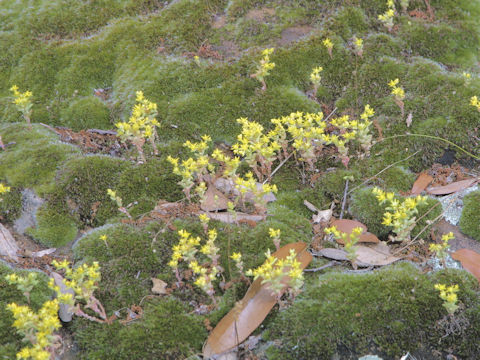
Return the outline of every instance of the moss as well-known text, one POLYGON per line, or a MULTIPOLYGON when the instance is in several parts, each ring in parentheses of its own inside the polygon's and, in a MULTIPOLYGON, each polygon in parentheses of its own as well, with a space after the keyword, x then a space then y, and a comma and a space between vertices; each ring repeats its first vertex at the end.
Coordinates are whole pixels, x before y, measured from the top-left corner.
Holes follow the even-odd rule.
POLYGON ((61 114, 61 121, 62 125, 66 126, 76 131, 95 128, 102 129, 107 129, 112 127, 109 117, 110 117, 110 112, 107 106, 99 99, 93 96, 91 97, 82 98, 72 102, 68 108, 61 114))
MULTIPOLYGON (((93 226, 103 225, 107 219, 118 214, 118 210, 107 194, 107 189, 111 188, 115 191, 118 186, 122 172, 131 167, 130 163, 120 159, 101 155, 92 155, 74 159, 66 163, 60 170, 58 174, 57 189, 57 194, 64 198, 70 212, 82 223, 86 225, 93 226)), ((122 193, 117 194, 122 197, 122 193)))
POLYGON ((203 320, 201 316, 190 314, 192 310, 173 298, 168 298, 151 302, 144 306, 144 313, 141 319, 125 326, 116 321, 110 325, 94 323, 82 320, 76 321, 75 328, 76 340, 81 351, 79 358, 84 359, 96 358, 101 359, 129 359, 144 360, 156 358, 161 359, 174 359, 185 358, 201 351, 201 347, 207 336, 207 332, 203 324, 203 320))
POLYGON ((315 185, 315 191, 322 192, 331 199, 335 199, 341 201, 345 190, 346 177, 353 177, 354 180, 349 179, 349 188, 351 188, 357 184, 361 178, 360 172, 356 170, 351 170, 341 169, 337 169, 327 172, 323 174, 315 185))
POLYGON ((459 224, 461 231, 467 235, 479 241, 480 241, 480 191, 474 191, 465 196, 463 199, 464 206, 462 212, 459 224))
POLYGON ((314 286, 307 288, 294 305, 279 314, 267 331, 265 338, 269 340, 280 340, 275 346, 271 346, 268 351, 268 359, 285 359, 314 358, 329 359, 336 353, 343 354, 345 359, 355 359, 364 354, 373 352, 383 357, 391 358, 403 355, 406 348, 413 353, 422 346, 430 350, 451 351, 458 355, 474 358, 480 354, 475 342, 479 330, 474 325, 480 316, 480 304, 478 296, 478 283, 467 273, 463 271, 449 270, 427 275, 409 263, 402 263, 391 267, 363 275, 343 274, 334 272, 321 276, 314 286), (470 325, 462 335, 451 335, 443 338, 444 332, 436 327, 436 322, 447 314, 433 285, 440 282, 460 284, 459 300, 468 308, 463 313, 470 321, 470 325))
MULTIPOLYGON (((0 263, 0 358, 11 359, 15 358, 15 354, 25 345, 22 341, 22 337, 18 335, 12 326, 14 320, 11 312, 6 309, 6 305, 13 302, 23 305, 27 304, 26 298, 23 295, 14 285, 8 285, 4 277, 14 271, 0 263)), ((31 302, 31 306, 34 311, 38 310, 44 302, 50 299, 51 293, 47 286, 47 276, 42 273, 38 273, 39 283, 33 290, 30 296, 31 302)), ((26 275, 27 271, 15 271, 20 275, 26 275)))
POLYGON ((37 225, 33 228, 26 229, 26 234, 31 236, 42 245, 50 247, 60 247, 75 239, 78 231, 76 222, 69 214, 59 210, 47 203, 48 204, 42 206, 38 211, 36 215, 37 225))
POLYGON ((295 191, 283 191, 278 194, 276 204, 282 206, 284 206, 290 210, 294 211, 296 214, 301 215, 307 218, 311 218, 313 214, 304 204, 305 199, 320 209, 324 209, 329 206, 329 202, 330 203, 321 191, 317 191, 314 189, 308 188, 303 190, 295 191))
POLYGON ((361 38, 363 38, 363 34, 367 31, 368 27, 368 19, 363 9, 356 7, 343 7, 338 10, 337 14, 330 19, 330 22, 327 22, 326 27, 327 31, 329 31, 337 35, 342 37, 345 41, 349 41, 354 36, 361 38))
MULTIPOLYGON (((382 225, 383 215, 385 213, 387 205, 385 204, 379 204, 370 187, 366 187, 355 191, 352 196, 349 211, 355 218, 366 225, 369 231, 375 234, 384 240, 390 232, 392 228, 382 225)), ((442 210, 438 200, 429 198, 426 204, 420 205, 418 207, 418 213, 416 217, 419 221, 411 233, 412 236, 416 236, 427 224, 431 220, 439 216, 442 210), (429 211, 430 212, 421 219, 420 218, 429 211)), ((422 232, 423 236, 428 236, 428 232, 422 232)))
POLYGON ((2 195, 0 202, 0 219, 8 223, 13 223, 20 215, 22 208, 22 194, 19 188, 11 188, 10 192, 2 195))
POLYGON ((31 187, 41 196, 53 188, 55 174, 59 165, 72 156, 79 153, 79 150, 72 146, 58 142, 57 135, 52 134, 50 131, 39 125, 35 125, 31 132, 25 124, 8 124, 0 126, 0 134, 5 143, 15 142, 15 144, 0 153, 0 176, 8 181, 8 183, 15 187, 31 187))

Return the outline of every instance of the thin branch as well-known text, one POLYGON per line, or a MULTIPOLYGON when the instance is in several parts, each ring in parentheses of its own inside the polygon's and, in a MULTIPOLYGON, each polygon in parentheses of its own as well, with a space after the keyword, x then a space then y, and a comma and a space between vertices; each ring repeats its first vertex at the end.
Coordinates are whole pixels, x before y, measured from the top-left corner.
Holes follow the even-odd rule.
POLYGON ((406 161, 412 157, 420 152, 420 150, 417 151, 406 158, 393 163, 389 165, 373 176, 369 178, 363 182, 359 185, 350 190, 347 194, 347 195, 351 193, 355 190, 364 185, 373 179, 390 168, 398 164, 399 163, 406 161))
POLYGON ((267 183, 267 181, 270 181, 273 176, 286 162, 295 152, 294 150, 293 152, 286 157, 272 172, 269 178, 265 179, 262 184, 264 184, 263 185, 267 183))
POLYGON ((347 178, 346 181, 344 193, 343 198, 341 211, 339 219, 343 219, 344 211, 346 203, 347 194, 348 190, 349 181, 347 178))
POLYGON ((338 261, 332 261, 327 264, 317 268, 309 269, 305 269, 304 272, 315 272, 320 271, 325 269, 336 265, 340 265, 342 263, 338 261))

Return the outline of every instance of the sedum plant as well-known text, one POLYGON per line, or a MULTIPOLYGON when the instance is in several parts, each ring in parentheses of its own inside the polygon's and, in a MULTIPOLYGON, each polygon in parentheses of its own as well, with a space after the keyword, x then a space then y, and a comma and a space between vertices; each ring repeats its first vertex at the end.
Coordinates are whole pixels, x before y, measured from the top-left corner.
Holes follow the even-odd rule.
POLYGON ((57 298, 44 303, 38 312, 34 312, 29 306, 19 305, 15 303, 11 303, 7 305, 7 309, 12 312, 14 319, 13 327, 15 327, 18 333, 23 337, 23 341, 30 344, 21 349, 16 355, 16 359, 24 359, 43 360, 54 359, 55 348, 58 347, 59 337, 53 333, 61 327, 57 314, 59 310, 59 303, 57 298))
POLYGON ((6 281, 11 285, 16 285, 17 289, 22 292, 25 297, 27 298, 27 302, 30 303, 30 294, 33 289, 39 282, 37 273, 31 272, 25 277, 19 276, 14 273, 5 276, 6 281))
POLYGON ((310 75, 310 81, 312 82, 313 86, 313 95, 315 99, 317 96, 317 92, 320 85, 321 79, 320 72, 324 70, 323 69, 321 66, 318 66, 313 69, 310 75))
MULTIPOLYGON (((0 196, 2 195, 11 191, 11 187, 7 186, 2 183, 0 183, 0 196)), ((0 201, 4 200, 0 197, 0 201)))
POLYGON ((471 96, 470 103, 471 105, 477 108, 478 111, 480 111, 480 101, 479 101, 477 96, 473 96, 472 98, 471 96))
POLYGON ((271 291, 273 296, 279 301, 286 286, 291 297, 297 296, 304 282, 303 271, 302 271, 300 262, 296 259, 297 255, 295 250, 291 249, 288 256, 284 259, 280 259, 273 256, 269 250, 265 253, 266 261, 259 267, 255 269, 251 269, 246 272, 246 276, 253 276, 255 281, 258 277, 262 279, 261 283, 266 284, 271 291), (286 281, 284 276, 288 276, 286 281))
POLYGON ((363 55, 363 39, 355 37, 353 39, 353 46, 355 55, 362 57, 363 55))
POLYGON ((396 235, 394 239, 396 241, 408 241, 410 238, 410 234, 415 225, 415 216, 418 212, 418 205, 426 203, 428 197, 419 195, 415 198, 408 198, 401 200, 395 198, 395 194, 392 192, 386 192, 376 187, 372 191, 377 198, 380 204, 387 203, 387 210, 384 215, 382 224, 393 228, 392 230, 396 235))
POLYGON ((59 302, 69 305, 71 311, 77 316, 83 317, 89 320, 101 323, 105 322, 107 318, 105 310, 103 306, 98 299, 94 296, 94 292, 98 287, 98 283, 101 277, 100 272, 100 267, 97 261, 91 264, 93 265, 83 264, 74 269, 71 267, 69 262, 65 260, 61 262, 54 260, 51 264, 58 270, 64 270, 64 275, 63 284, 68 288, 73 289, 74 295, 67 293, 62 293, 59 286, 55 285, 53 277, 50 281, 49 285, 57 294, 59 302), (98 316, 92 316, 86 313, 83 309, 90 309, 98 316))
POLYGON ((267 87, 265 80, 265 78, 269 75, 271 70, 275 67, 275 63, 270 61, 270 55, 274 52, 274 48, 268 48, 262 51, 262 58, 257 66, 257 69, 255 73, 251 75, 252 78, 256 78, 262 85, 262 91, 266 91, 267 87))
POLYGON ((457 303, 458 301, 457 293, 459 290, 459 286, 456 284, 451 286, 447 286, 444 284, 435 284, 434 288, 440 292, 439 297, 444 301, 443 305, 451 317, 459 307, 457 303))
POLYGON ((332 58, 333 58, 332 52, 333 48, 333 43, 329 38, 325 38, 322 42, 322 43, 326 48, 331 59, 332 58))
POLYGON ((356 251, 356 247, 355 245, 359 242, 360 236, 364 231, 362 227, 355 227, 350 234, 344 232, 339 230, 334 226, 324 229, 326 234, 332 234, 337 239, 342 240, 344 244, 344 248, 347 253, 347 257, 350 261, 353 267, 356 268, 355 262, 357 257, 356 251))
POLYGON ((388 85, 391 89, 391 93, 394 97, 395 102, 399 107, 401 111, 402 117, 404 116, 404 103, 403 101, 405 97, 405 92, 403 88, 397 85, 400 83, 398 78, 394 79, 396 80, 391 80, 388 84, 388 85))
POLYGON ((430 251, 435 253, 436 257, 442 261, 444 266, 445 267, 446 267, 445 260, 447 256, 447 252, 450 247, 449 242, 450 240, 454 239, 454 236, 452 232, 450 232, 446 234, 443 234, 441 239, 443 243, 439 244, 431 244, 429 245, 429 249, 430 251))
POLYGON ((23 93, 20 92, 17 85, 13 85, 9 90, 12 91, 14 98, 13 102, 16 106, 17 110, 21 112, 23 117, 27 123, 29 128, 32 129, 31 120, 31 116, 33 103, 31 102, 32 92, 26 91, 23 93))
POLYGON ((141 162, 145 163, 146 161, 143 149, 146 140, 149 140, 154 150, 154 154, 157 155, 158 151, 155 144, 155 140, 157 136, 156 127, 159 126, 159 122, 155 118, 158 113, 156 104, 146 99, 142 91, 136 91, 136 103, 133 108, 128 122, 119 122, 115 124, 117 128, 117 133, 121 140, 125 142, 130 141, 136 148, 141 162))
POLYGON ((387 9, 385 13, 378 16, 378 20, 387 28, 389 32, 391 32, 393 28, 393 21, 395 14, 395 5, 393 0, 388 0, 387 3, 387 9))

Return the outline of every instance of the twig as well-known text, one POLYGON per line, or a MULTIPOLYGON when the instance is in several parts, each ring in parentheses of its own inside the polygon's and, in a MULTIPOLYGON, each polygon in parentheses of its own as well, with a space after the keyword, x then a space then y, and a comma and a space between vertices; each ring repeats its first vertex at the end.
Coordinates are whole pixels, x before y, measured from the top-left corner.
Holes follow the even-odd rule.
POLYGON ((340 265, 342 263, 338 261, 329 261, 331 262, 327 264, 317 268, 309 269, 305 269, 304 272, 315 272, 320 271, 325 269, 336 265, 340 265))
POLYGON ((399 163, 406 161, 412 157, 420 152, 420 150, 419 150, 414 153, 410 155, 406 158, 393 163, 389 165, 373 176, 369 178, 363 182, 359 185, 350 190, 347 194, 347 195, 351 193, 358 188, 364 185, 385 171, 399 163))
POLYGON ((349 181, 347 178, 346 181, 344 193, 343 198, 341 211, 339 219, 343 219, 344 211, 346 203, 347 193, 348 189, 349 181))
POLYGON ((264 184, 263 185, 267 183, 267 181, 271 180, 271 179, 273 176, 286 162, 295 152, 294 150, 293 152, 286 157, 272 172, 269 178, 265 179, 262 184, 264 184))
POLYGON ((337 109, 337 107, 335 107, 330 114, 326 117, 324 121, 326 122, 336 111, 337 109))

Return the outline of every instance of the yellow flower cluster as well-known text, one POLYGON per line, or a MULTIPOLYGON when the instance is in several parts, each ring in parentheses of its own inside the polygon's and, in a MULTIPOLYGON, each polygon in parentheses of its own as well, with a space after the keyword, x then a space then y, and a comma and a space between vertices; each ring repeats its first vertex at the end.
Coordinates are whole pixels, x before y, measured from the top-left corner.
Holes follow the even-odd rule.
POLYGON ((371 191, 377 198, 380 204, 388 202, 387 212, 384 213, 384 215, 382 224, 384 225, 393 227, 393 232, 395 232, 397 241, 404 241, 410 239, 410 233, 415 224, 415 216, 418 212, 417 206, 426 203, 428 197, 419 195, 415 198, 407 198, 402 201, 398 200, 393 192, 389 192, 387 193, 376 187, 371 191))
POLYGON ((168 265, 176 270, 178 267, 178 262, 183 259, 189 262, 193 261, 197 251, 197 246, 199 246, 201 241, 200 237, 192 237, 190 233, 183 229, 178 231, 178 234, 180 237, 179 243, 173 247, 173 252, 172 257, 168 265))
POLYGON ((15 320, 13 324, 19 334, 24 335, 24 341, 30 342, 31 346, 27 346, 23 348, 17 353, 16 358, 22 359, 46 360, 50 359, 50 353, 49 348, 52 347, 56 340, 56 338, 53 334, 61 325, 57 315, 59 308, 58 300, 55 299, 44 303, 36 314, 29 306, 22 306, 15 303, 11 303, 7 305, 7 309, 11 311, 15 320))
POLYGON ((356 254, 356 250, 355 246, 358 242, 360 236, 364 231, 362 227, 355 227, 350 234, 340 231, 334 226, 324 229, 326 234, 332 234, 337 239, 341 239, 345 245, 344 246, 345 250, 347 253, 347 257, 350 261, 354 262, 357 256, 356 254))
POLYGON ((274 52, 274 48, 267 48, 262 51, 262 55, 263 57, 257 67, 257 72, 252 76, 256 78, 264 85, 265 88, 265 77, 268 76, 270 71, 275 67, 275 63, 271 62, 270 59, 270 55, 274 52))
POLYGON ((315 89, 318 89, 321 79, 320 72, 324 71, 322 70, 324 69, 320 66, 313 68, 312 72, 310 75, 310 79, 313 84, 315 89))
POLYGON ((389 31, 391 31, 393 27, 393 19, 395 15, 395 5, 393 0, 388 0, 387 3, 387 7, 388 7, 387 11, 383 14, 379 15, 378 18, 388 30, 389 31))
POLYGON ((230 178, 235 176, 239 165, 240 165, 240 158, 236 156, 234 157, 230 157, 228 156, 223 152, 219 149, 215 149, 211 155, 213 159, 223 164, 223 171, 222 176, 226 178, 230 178))
POLYGON ((477 108, 478 111, 480 111, 480 101, 479 101, 477 96, 473 96, 472 98, 471 96, 470 103, 471 105, 477 108))
POLYGON ((115 202, 119 208, 122 207, 122 198, 118 196, 117 195, 115 191, 111 189, 107 189, 107 194, 113 202, 115 202))
POLYGON ((354 51, 356 55, 362 57, 363 53, 363 39, 355 37, 354 36, 353 41, 354 51))
POLYGON ((146 99, 142 91, 136 91, 136 103, 133 108, 132 113, 128 121, 129 122, 120 122, 116 123, 118 136, 124 141, 130 140, 136 147, 143 161, 145 161, 142 148, 146 139, 149 139, 156 153, 155 139, 156 135, 156 128, 160 125, 156 118, 158 113, 156 104, 146 99))
POLYGON ((315 149, 322 146, 327 141, 325 133, 326 124, 323 120, 323 113, 310 113, 296 112, 278 119, 273 119, 271 122, 277 125, 274 131, 274 135, 281 134, 286 131, 293 141, 292 146, 300 154, 300 160, 310 163, 313 167, 313 161, 316 157, 315 153, 315 149))
POLYGON ((30 127, 31 125, 31 109, 33 105, 30 98, 32 97, 32 92, 26 91, 23 93, 20 92, 17 85, 13 85, 9 90, 12 91, 14 98, 13 102, 16 106, 17 110, 21 112, 23 117, 27 122, 30 127))
POLYGON ((450 247, 449 242, 450 240, 454 239, 454 236, 452 232, 450 232, 446 234, 443 234, 441 239, 443 243, 439 244, 431 244, 429 245, 429 249, 431 252, 435 252, 437 257, 442 260, 446 258, 448 248, 450 247))
POLYGON ((233 152, 237 155, 244 157, 246 161, 254 171, 259 167, 265 167, 271 169, 271 165, 281 147, 278 141, 270 134, 265 135, 263 126, 256 122, 250 121, 246 118, 240 118, 236 121, 242 125, 242 131, 237 137, 237 142, 232 147, 233 152))
POLYGON ((457 304, 458 298, 456 293, 459 291, 459 286, 456 284, 448 287, 444 284, 434 284, 435 289, 440 291, 439 297, 444 301, 443 305, 446 309, 449 315, 453 315, 459 306, 457 304))
MULTIPOLYGON (((10 187, 5 185, 2 183, 0 183, 0 195, 10 192, 11 188, 10 187)), ((0 196, 0 201, 4 200, 1 197, 0 196)))
POLYGON ((265 195, 271 192, 273 193, 277 193, 278 189, 276 185, 271 185, 267 183, 258 185, 254 177, 252 172, 247 172, 244 178, 238 175, 235 179, 235 185, 236 189, 240 192, 242 196, 249 192, 254 195, 255 202, 262 206, 266 205, 265 204, 263 198, 265 195))
POLYGON ((214 165, 210 164, 209 157, 206 153, 211 139, 209 135, 202 136, 202 141, 195 143, 188 141, 186 141, 183 145, 189 149, 194 153, 194 158, 191 157, 179 163, 179 159, 168 156, 167 160, 173 165, 173 173, 181 177, 182 178, 179 183, 182 187, 188 198, 190 198, 190 190, 195 183, 195 179, 199 179, 199 187, 198 192, 201 198, 206 190, 206 185, 201 178, 209 172, 214 170, 214 165))
MULTIPOLYGON (((52 265, 58 270, 62 269, 65 270, 64 280, 63 281, 66 287, 71 288, 75 293, 75 299, 80 300, 84 300, 88 303, 93 295, 93 293, 98 287, 98 283, 100 280, 100 267, 97 261, 92 263, 93 265, 83 264, 72 270, 72 268, 67 260, 60 262, 53 260, 52 265)), ((74 300, 67 293, 62 300, 62 302, 73 305, 74 300)), ((54 285, 53 279, 51 279, 49 286, 57 292, 57 294, 61 295, 59 287, 54 285)))
POLYGON ((196 257, 201 240, 200 237, 194 237, 188 232, 182 229, 178 233, 180 237, 179 243, 173 247, 173 252, 172 257, 168 265, 174 269, 180 282, 178 266, 180 260, 184 260, 193 272, 196 278, 194 284, 200 288, 214 299, 213 297, 214 293, 213 282, 216 278, 217 274, 222 271, 221 267, 218 264, 219 254, 218 256, 219 249, 215 243, 218 234, 216 230, 212 229, 208 231, 208 238, 205 244, 200 248, 200 252, 208 257, 210 261, 210 266, 204 266, 200 265, 196 257))
POLYGON ((392 90, 391 89, 391 94, 394 95, 396 100, 401 101, 405 98, 405 92, 403 88, 396 85, 400 84, 399 83, 399 79, 397 77, 395 80, 391 80, 388 84, 388 85, 392 90))
POLYGON ((30 294, 33 289, 38 283, 37 273, 30 272, 26 277, 18 276, 17 274, 13 273, 5 276, 6 281, 11 285, 16 285, 17 289, 22 292, 27 299, 30 303, 30 294))
POLYGON ((284 259, 279 259, 271 254, 269 249, 265 254, 267 259, 261 266, 253 270, 249 269, 246 273, 247 276, 253 276, 255 280, 260 277, 262 278, 262 284, 266 284, 277 298, 281 294, 286 285, 292 294, 298 293, 304 282, 303 273, 300 262, 296 259, 297 255, 295 250, 291 249, 288 256, 284 259), (288 276, 288 282, 285 282, 285 277, 288 276))
POLYGON ((325 47, 326 47, 328 52, 330 56, 331 58, 332 56, 332 52, 333 46, 334 46, 332 41, 328 38, 325 38, 322 42, 325 47))
POLYGON ((242 254, 238 252, 234 252, 230 257, 235 263, 236 267, 239 272, 239 273, 243 275, 244 266, 242 258, 242 254))
POLYGON ((279 250, 280 246, 280 244, 281 238, 280 240, 281 231, 278 229, 269 228, 269 235, 273 242, 277 250, 279 250))

